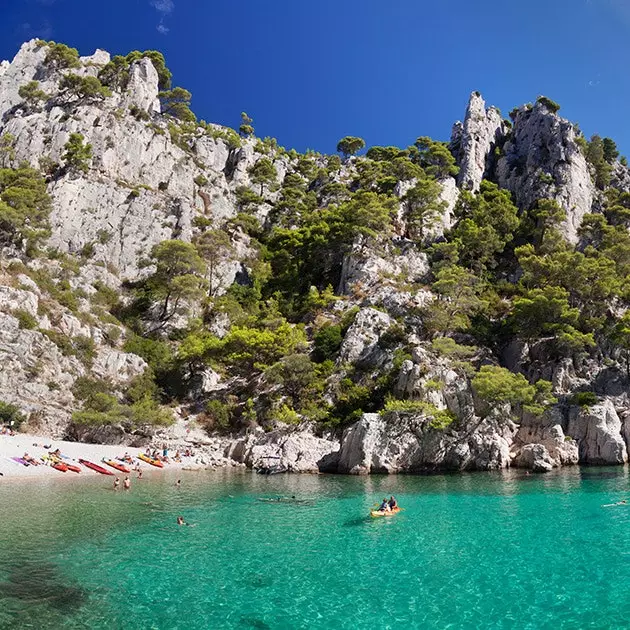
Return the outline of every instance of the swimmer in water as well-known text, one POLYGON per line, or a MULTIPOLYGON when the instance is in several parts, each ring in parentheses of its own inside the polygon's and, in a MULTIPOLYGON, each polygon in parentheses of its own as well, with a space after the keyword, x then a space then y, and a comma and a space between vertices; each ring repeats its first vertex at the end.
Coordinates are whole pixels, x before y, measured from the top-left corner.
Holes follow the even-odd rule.
POLYGON ((627 500, 622 500, 616 503, 602 505, 602 507, 610 507, 622 505, 627 505, 627 500))

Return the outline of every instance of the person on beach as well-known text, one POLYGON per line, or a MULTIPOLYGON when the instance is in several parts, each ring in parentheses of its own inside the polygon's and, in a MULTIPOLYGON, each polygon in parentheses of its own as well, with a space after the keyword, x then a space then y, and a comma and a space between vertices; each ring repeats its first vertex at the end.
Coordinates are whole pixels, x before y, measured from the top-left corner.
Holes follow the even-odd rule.
POLYGON ((123 482, 123 486, 125 490, 129 490, 130 488, 130 480, 128 476, 126 476, 123 482))
POLYGON ((181 481, 182 480, 178 479, 175 485, 176 485, 177 488, 181 487, 181 481))
POLYGON ((142 468, 141 470, 138 466, 138 472, 137 479, 142 479, 142 468))
POLYGON ((114 484, 114 490, 116 490, 119 488, 120 484, 120 479, 117 477, 115 477, 114 484))

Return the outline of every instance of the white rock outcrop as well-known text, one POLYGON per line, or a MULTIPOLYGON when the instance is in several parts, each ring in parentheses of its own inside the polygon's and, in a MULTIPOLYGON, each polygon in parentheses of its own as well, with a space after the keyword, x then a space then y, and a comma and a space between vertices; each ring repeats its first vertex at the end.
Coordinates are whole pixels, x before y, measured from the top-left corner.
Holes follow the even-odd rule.
POLYGON ((562 425, 564 421, 562 414, 558 408, 554 408, 542 417, 529 417, 526 413, 515 437, 513 446, 514 458, 513 464, 518 467, 530 468, 541 472, 549 467, 558 467, 578 464, 579 460, 578 442, 564 432, 562 425))
POLYGON ((451 149, 455 157, 460 170, 457 177, 459 187, 477 192, 481 182, 488 170, 494 154, 494 150, 499 140, 505 133, 505 124, 498 109, 492 107, 486 108, 484 98, 477 92, 473 92, 470 97, 464 121, 455 123, 452 131, 451 142, 451 149))
MULTIPOLYGON (((52 230, 49 245, 64 252, 75 253, 88 246, 93 249, 92 261, 109 264, 124 277, 134 280, 142 274, 138 264, 156 243, 173 238, 190 241, 194 216, 204 215, 214 221, 221 221, 236 214, 233 192, 239 185, 251 186, 248 169, 260 156, 253 149, 253 141, 246 140, 238 151, 231 150, 224 140, 212 137, 200 128, 185 137, 173 135, 166 119, 160 115, 157 72, 149 59, 141 59, 130 64, 128 85, 100 102, 68 101, 60 93, 59 82, 63 73, 45 65, 47 48, 34 40, 25 44, 0 75, 0 135, 9 134, 14 138, 15 164, 26 161, 37 167, 42 158, 52 164, 63 164, 64 146, 71 133, 81 133, 92 148, 91 169, 83 175, 58 171, 49 189, 54 204, 50 220, 52 230), (50 96, 46 106, 26 110, 18 89, 33 79, 50 96), (207 183, 198 185, 202 176, 207 183)), ((81 59, 82 65, 76 72, 95 76, 110 57, 103 50, 81 59)), ((279 182, 286 169, 286 159, 279 159, 276 164, 279 182)), ((237 270, 231 268, 232 280, 237 270)))
POLYGON ((413 472, 436 470, 489 470, 507 468, 510 464, 510 444, 516 427, 509 419, 489 418, 479 420, 466 430, 438 430, 430 428, 430 418, 420 415, 390 413, 383 416, 376 414, 364 414, 361 420, 347 428, 342 435, 338 466, 338 472, 353 474, 413 472))
POLYGON ((245 464, 250 468, 264 470, 275 467, 288 472, 297 472, 316 473, 322 470, 334 469, 336 462, 336 455, 340 445, 337 441, 319 438, 307 431, 292 432, 280 429, 269 433, 251 434, 231 444, 225 453, 226 457, 245 464))
POLYGON ((602 403, 580 409, 575 409, 569 419, 567 433, 578 442, 581 462, 589 464, 623 464, 628 462, 628 453, 626 444, 622 436, 622 423, 611 400, 606 398, 602 403))
POLYGON ((16 404, 29 421, 30 425, 56 436, 61 437, 70 417, 74 402, 74 398, 70 391, 76 377, 85 374, 84 366, 75 358, 64 356, 56 345, 40 332, 20 328, 17 319, 8 314, 0 312, 0 363, 3 367, 0 371, 0 399, 4 402, 16 404))
POLYGON ((531 469, 536 472, 547 472, 552 470, 555 464, 549 453, 544 445, 536 443, 523 446, 518 455, 514 460, 514 465, 518 467, 531 469))
POLYGON ((514 126, 505 143, 496 168, 496 177, 501 186, 513 192, 517 205, 524 210, 532 207, 539 198, 555 198, 566 212, 567 216, 562 229, 565 238, 572 243, 577 243, 577 231, 585 214, 591 212, 595 194, 595 189, 585 157, 576 142, 577 133, 574 125, 551 111, 542 103, 537 103, 532 107, 520 107, 514 117, 514 126))
POLYGON ((392 324, 392 319, 385 313, 372 308, 364 308, 358 312, 353 323, 346 333, 339 352, 338 363, 350 363, 354 364, 363 362, 376 364, 380 362, 378 357, 383 353, 378 346, 379 340, 392 324))

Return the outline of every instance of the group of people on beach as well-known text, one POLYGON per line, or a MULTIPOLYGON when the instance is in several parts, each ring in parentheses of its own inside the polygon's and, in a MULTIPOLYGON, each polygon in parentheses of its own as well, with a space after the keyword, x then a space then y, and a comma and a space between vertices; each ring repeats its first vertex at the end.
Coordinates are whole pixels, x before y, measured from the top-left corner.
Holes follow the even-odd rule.
MULTIPOLYGON (((147 447, 145 451, 145 455, 153 459, 167 463, 169 462, 169 450, 167 445, 163 444, 161 454, 158 449, 147 447)), ((192 449, 186 448, 182 454, 178 449, 174 454, 173 459, 174 462, 181 463, 183 457, 194 457, 194 453, 192 449)))
POLYGON ((390 512, 398 508, 397 499, 392 495, 389 500, 387 498, 383 498, 383 500, 378 510, 380 512, 390 512))

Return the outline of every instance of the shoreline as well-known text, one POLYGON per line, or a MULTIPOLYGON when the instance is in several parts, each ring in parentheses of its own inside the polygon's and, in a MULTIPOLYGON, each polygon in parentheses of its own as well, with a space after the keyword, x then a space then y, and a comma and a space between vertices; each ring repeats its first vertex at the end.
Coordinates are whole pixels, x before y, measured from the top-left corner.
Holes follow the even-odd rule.
POLYGON ((122 477, 128 475, 134 480, 138 474, 134 469, 139 466, 143 476, 152 476, 159 473, 187 470, 198 471, 213 468, 202 461, 201 457, 196 454, 187 457, 182 455, 180 463, 173 460, 174 453, 169 449, 169 461, 161 468, 138 459, 138 455, 145 453, 146 449, 129 447, 122 445, 106 445, 56 440, 36 435, 18 433, 13 436, 0 434, 0 482, 17 479, 36 479, 67 480, 79 478, 112 478, 93 470, 78 462, 79 459, 84 459, 105 468, 115 476, 122 477), (40 458, 54 451, 58 448, 66 461, 79 466, 82 472, 77 473, 70 470, 63 472, 42 461, 40 458), (103 458, 116 460, 126 454, 133 458, 133 463, 124 463, 131 469, 130 473, 118 471, 102 462, 103 458), (26 466, 12 459, 13 457, 22 458, 25 453, 39 461, 39 465, 26 466))
MULTIPOLYGON (((132 481, 137 478, 136 465, 142 472, 143 478, 156 478, 165 473, 215 471, 219 470, 256 472, 244 463, 219 454, 221 450, 216 448, 208 450, 207 445, 184 443, 180 440, 166 439, 169 450, 169 459, 161 469, 141 460, 136 457, 145 453, 146 448, 121 445, 95 444, 52 439, 48 437, 24 433, 12 435, 0 435, 0 483, 11 481, 32 479, 69 482, 78 479, 95 479, 102 477, 113 482, 112 477, 95 471, 77 462, 81 458, 101 466, 117 477, 128 475, 132 481), (70 471, 62 472, 43 462, 38 465, 25 466, 13 460, 13 456, 20 458, 26 454, 39 460, 57 449, 65 456, 64 461, 80 466, 81 473, 70 471), (133 470, 129 473, 118 471, 102 462, 103 458, 116 460, 126 454, 133 458, 133 463, 126 465, 133 470), (181 455, 185 448, 191 448, 193 453, 189 457, 181 455), (181 462, 173 461, 179 445, 181 462)), ((569 466, 562 466, 544 473, 520 467, 512 467, 494 470, 459 470, 445 469, 387 472, 373 472, 356 475, 351 473, 335 471, 287 470, 286 473, 349 477, 446 476, 486 472, 506 474, 526 478, 546 476, 570 469, 593 469, 609 468, 625 470, 630 474, 630 464, 591 465, 583 463, 569 466)))

